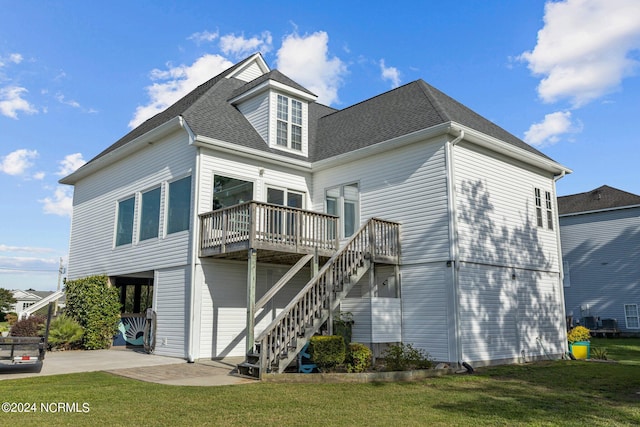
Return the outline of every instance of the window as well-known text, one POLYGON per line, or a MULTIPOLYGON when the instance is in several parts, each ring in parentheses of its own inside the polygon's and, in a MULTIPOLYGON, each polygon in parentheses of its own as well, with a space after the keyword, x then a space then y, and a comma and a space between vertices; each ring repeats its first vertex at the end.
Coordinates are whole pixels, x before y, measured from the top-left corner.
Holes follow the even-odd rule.
POLYGON ((542 206, 541 195, 541 191, 539 188, 535 188, 535 198, 536 212, 536 216, 537 226, 539 227, 543 227, 542 206))
POLYGON ((638 308, 638 304, 625 304, 624 306, 626 325, 627 329, 640 329, 640 322, 638 308))
POLYGON ((141 194, 141 212, 139 236, 140 241, 158 237, 160 210, 160 203, 161 191, 159 187, 141 194))
POLYGON ((213 195, 213 210, 217 210, 250 201, 253 199, 253 183, 251 182, 219 175, 214 176, 213 195))
POLYGON ((552 208, 551 193, 547 191, 546 193, 545 191, 546 210, 547 216, 547 227, 549 230, 553 230, 553 217, 552 208))
POLYGON ((542 195, 542 191, 538 188, 534 189, 536 212, 536 222, 538 227, 544 228, 546 220, 546 227, 550 230, 554 230, 553 211, 553 206, 552 202, 551 193, 545 190, 545 203, 543 207, 542 195))
POLYGON ((302 102, 288 98, 279 94, 277 96, 277 117, 276 140, 276 144, 285 147, 300 151, 302 150, 302 102))
MULTIPOLYGON (((297 192, 286 189, 271 188, 271 187, 267 189, 267 203, 283 206, 303 209, 304 193, 297 192)), ((296 220, 294 214, 288 213, 284 222, 283 220, 281 212, 273 212, 272 217, 267 220, 270 227, 273 227, 273 232, 279 234, 285 234, 294 235, 296 228, 296 220)))
POLYGON ((119 246, 132 243, 135 200, 136 198, 132 197, 118 202, 118 207, 116 231, 116 246, 119 246))
POLYGON ((357 182, 352 184, 345 185, 338 187, 332 188, 326 191, 325 204, 326 202, 326 212, 340 217, 341 225, 341 237, 348 237, 354 234, 359 224, 359 190, 357 182))
POLYGON ((191 176, 169 183, 167 226, 167 234, 169 234, 189 229, 190 215, 191 187, 191 176))

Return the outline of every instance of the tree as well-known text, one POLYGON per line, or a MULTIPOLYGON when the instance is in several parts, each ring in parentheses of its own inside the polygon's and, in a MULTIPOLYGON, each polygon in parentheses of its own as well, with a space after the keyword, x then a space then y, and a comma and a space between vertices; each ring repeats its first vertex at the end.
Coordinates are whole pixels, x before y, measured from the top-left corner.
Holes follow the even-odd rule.
POLYGON ((16 303, 16 300, 13 295, 12 291, 0 287, 0 313, 3 314, 9 312, 11 309, 11 305, 16 303))

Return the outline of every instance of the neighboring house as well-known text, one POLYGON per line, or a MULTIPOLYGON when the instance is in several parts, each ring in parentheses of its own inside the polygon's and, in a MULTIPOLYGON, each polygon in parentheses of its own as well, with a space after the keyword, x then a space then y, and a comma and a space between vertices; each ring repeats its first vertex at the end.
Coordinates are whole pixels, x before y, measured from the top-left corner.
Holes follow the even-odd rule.
POLYGON ((559 197, 558 202, 565 280, 564 287, 566 314, 573 317, 574 323, 580 321, 590 328, 599 327, 610 328, 612 324, 608 319, 614 319, 620 332, 640 334, 640 196, 616 189, 605 185, 589 192, 559 197))
MULTIPOLYGON (((44 300, 45 303, 49 301, 50 297, 57 293, 52 291, 36 291, 32 289, 25 290, 12 290, 16 303, 12 305, 11 311, 12 311, 18 314, 34 306, 44 300)), ((59 300, 59 304, 64 304, 64 296, 59 300)))
POLYGON ((190 359, 244 355, 248 349, 258 354, 248 362, 262 363, 261 370, 281 370, 337 308, 354 314, 353 340, 370 345, 378 353, 386 343, 403 341, 429 352, 436 360, 457 363, 502 363, 563 354, 566 346, 555 181, 569 170, 420 79, 339 111, 317 103, 315 95, 276 70, 270 70, 259 53, 224 71, 126 135, 75 172, 59 182, 75 186, 68 278, 106 273, 121 291, 124 313, 140 313, 149 304, 157 314, 155 353, 190 359))

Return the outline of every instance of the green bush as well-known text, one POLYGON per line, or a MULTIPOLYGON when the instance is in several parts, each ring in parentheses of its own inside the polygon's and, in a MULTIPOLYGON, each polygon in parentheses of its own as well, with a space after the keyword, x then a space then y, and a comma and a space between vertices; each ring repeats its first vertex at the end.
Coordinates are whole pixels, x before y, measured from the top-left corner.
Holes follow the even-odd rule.
POLYGON ((17 337, 38 337, 44 335, 44 330, 46 323, 46 318, 42 316, 34 315, 20 320, 16 322, 11 326, 10 335, 17 337))
POLYGON ((347 372, 352 373, 358 373, 367 371, 372 366, 372 351, 365 345, 358 343, 349 343, 349 351, 345 360, 347 372))
POLYGON ((401 343, 396 345, 392 345, 387 348, 383 354, 386 370, 391 371, 401 371, 419 369, 428 369, 432 367, 433 363, 431 356, 423 350, 413 348, 411 344, 405 344, 401 343))
POLYGON ((606 348, 602 347, 591 347, 591 349, 590 354, 592 359, 605 360, 609 359, 608 358, 608 353, 606 348))
POLYGON ((120 319, 120 302, 118 289, 109 286, 107 276, 101 275, 68 281, 65 283, 66 301, 65 314, 79 323, 84 331, 82 346, 86 349, 100 349, 109 348, 118 329, 118 323, 120 319))
POLYGON ((311 359, 321 370, 329 371, 333 370, 336 366, 341 364, 345 361, 346 353, 344 340, 342 336, 331 335, 333 336, 313 336, 310 341, 311 359))
POLYGON ((70 349, 74 348, 80 344, 84 333, 82 326, 75 320, 65 315, 62 315, 51 321, 48 341, 51 346, 62 349, 70 349))

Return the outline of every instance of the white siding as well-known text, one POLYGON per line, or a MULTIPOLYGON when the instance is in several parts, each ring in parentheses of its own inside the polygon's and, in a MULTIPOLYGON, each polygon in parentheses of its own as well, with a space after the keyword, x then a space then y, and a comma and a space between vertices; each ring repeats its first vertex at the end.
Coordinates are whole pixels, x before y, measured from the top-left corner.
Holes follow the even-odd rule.
POLYGON ((139 193, 162 185, 161 212, 160 229, 164 229, 166 210, 164 204, 167 182, 177 177, 187 176, 193 168, 196 149, 188 145, 187 137, 184 132, 176 132, 166 138, 130 155, 126 158, 79 181, 74 187, 74 207, 70 245, 69 266, 69 278, 73 279, 94 274, 107 274, 111 276, 186 264, 189 257, 189 232, 183 232, 166 235, 160 230, 159 238, 137 242, 138 203, 136 203, 136 218, 134 222, 134 237, 133 244, 114 247, 114 239, 118 201, 133 196, 140 198, 139 193))
POLYGON ((306 194, 305 206, 309 208, 309 188, 310 174, 291 170, 280 166, 239 157, 203 148, 201 153, 200 192, 198 213, 210 212, 212 208, 213 183, 214 175, 216 174, 254 182, 254 199, 260 201, 266 201, 266 187, 271 186, 285 188, 302 192, 306 194))
POLYGON ((157 271, 154 281, 154 308, 157 314, 156 346, 154 354, 187 358, 187 338, 189 333, 188 302, 189 291, 187 287, 190 282, 189 266, 179 268, 165 269, 157 271))
POLYGON ((558 250, 556 234, 557 220, 552 231, 546 227, 546 215, 544 228, 537 227, 534 193, 535 188, 541 188, 544 206, 544 191, 551 192, 553 201, 556 197, 553 178, 550 173, 541 172, 483 149, 461 144, 454 148, 454 159, 459 249, 461 260, 481 263, 489 265, 511 266, 558 272, 558 250))
POLYGON ((253 60, 246 68, 242 70, 237 74, 234 77, 247 82, 251 81, 258 77, 260 77, 263 73, 257 63, 253 60))
POLYGON ((461 360, 477 364, 501 361, 513 362, 538 358, 548 356, 557 356, 563 353, 563 343, 565 339, 563 312, 561 303, 559 278, 557 274, 473 264, 462 264, 459 273, 459 317, 462 354, 461 360))
MULTIPOLYGON (((247 262, 242 262, 204 260, 202 266, 205 282, 202 284, 200 358, 235 356, 244 356, 246 346, 246 304, 247 262)), ((298 273, 290 283, 281 290, 272 301, 256 314, 255 336, 257 337, 291 300, 310 278, 310 270, 306 268, 298 273)), ((286 266, 259 264, 257 269, 256 302, 290 268, 286 266)))
POLYGON ((324 199, 326 189, 343 184, 358 182, 360 193, 360 223, 362 224, 372 217, 401 222, 402 254, 402 264, 421 263, 436 260, 445 260, 449 258, 448 217, 445 162, 444 157, 444 142, 442 139, 414 144, 382 154, 351 162, 347 164, 318 172, 314 175, 313 188, 313 209, 325 212, 324 199))
POLYGON ((239 111, 243 114, 267 144, 269 140, 269 97, 267 91, 261 94, 244 102, 238 106, 239 111))
POLYGON ((450 347, 454 345, 452 333, 451 317, 450 276, 451 269, 443 262, 435 264, 418 264, 401 267, 402 277, 401 284, 402 290, 403 342, 411 344, 426 351, 438 361, 454 361, 453 351, 450 347))

